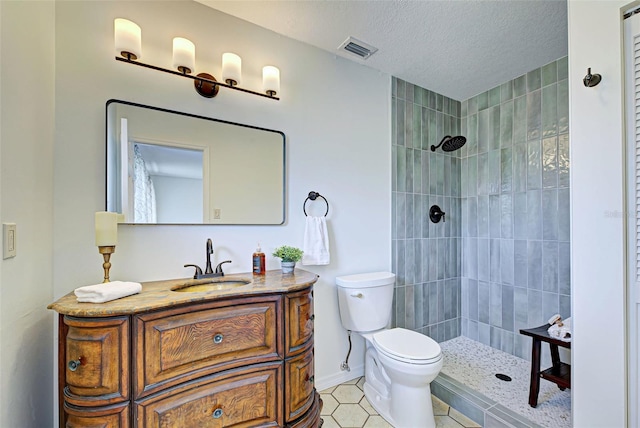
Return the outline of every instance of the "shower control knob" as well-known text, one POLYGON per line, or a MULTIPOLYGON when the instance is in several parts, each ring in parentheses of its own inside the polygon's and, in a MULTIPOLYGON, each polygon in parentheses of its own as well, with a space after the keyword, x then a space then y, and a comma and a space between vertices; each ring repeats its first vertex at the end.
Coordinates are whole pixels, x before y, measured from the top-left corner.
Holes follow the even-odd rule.
POLYGON ((434 205, 430 208, 429 212, 429 216, 430 220, 434 223, 439 223, 442 218, 443 223, 445 220, 445 214, 438 205, 434 205))

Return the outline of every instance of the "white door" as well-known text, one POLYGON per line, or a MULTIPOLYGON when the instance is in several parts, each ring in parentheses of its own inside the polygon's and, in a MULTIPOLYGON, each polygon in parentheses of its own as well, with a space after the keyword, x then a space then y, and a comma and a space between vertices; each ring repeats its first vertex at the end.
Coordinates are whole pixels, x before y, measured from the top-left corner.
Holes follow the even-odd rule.
POLYGON ((638 313, 640 308, 640 14, 631 12, 625 15, 624 27, 625 83, 627 142, 627 210, 628 214, 626 218, 628 242, 628 263, 627 274, 628 294, 627 298, 628 306, 627 322, 628 326, 628 371, 629 375, 628 392, 629 426, 640 427, 640 416, 638 410, 640 406, 638 387, 639 360, 638 356, 640 353, 638 335, 640 328, 638 313))

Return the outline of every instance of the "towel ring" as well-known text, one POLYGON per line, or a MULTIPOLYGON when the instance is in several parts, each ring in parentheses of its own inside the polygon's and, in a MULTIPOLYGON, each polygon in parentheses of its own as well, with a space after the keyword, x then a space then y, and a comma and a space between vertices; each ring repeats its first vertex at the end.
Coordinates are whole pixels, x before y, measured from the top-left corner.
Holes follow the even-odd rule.
POLYGON ((313 191, 310 191, 308 195, 303 204, 303 211, 305 215, 306 216, 307 216, 306 209, 306 202, 309 200, 315 201, 318 197, 322 198, 325 202, 327 206, 326 211, 324 215, 326 217, 329 211, 329 205, 327 200, 321 195, 317 192, 313 191))

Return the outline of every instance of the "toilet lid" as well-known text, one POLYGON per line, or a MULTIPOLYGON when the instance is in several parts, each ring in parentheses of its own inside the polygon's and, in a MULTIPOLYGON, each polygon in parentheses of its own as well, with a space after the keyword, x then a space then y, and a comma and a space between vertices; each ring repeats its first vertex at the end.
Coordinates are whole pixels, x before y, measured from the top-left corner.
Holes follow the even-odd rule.
POLYGON ((430 360, 437 360, 441 358, 441 349, 438 343, 431 338, 417 332, 401 328, 395 328, 376 333, 373 337, 373 341, 376 346, 376 349, 392 358, 404 361, 408 360, 422 363, 426 363, 430 360))

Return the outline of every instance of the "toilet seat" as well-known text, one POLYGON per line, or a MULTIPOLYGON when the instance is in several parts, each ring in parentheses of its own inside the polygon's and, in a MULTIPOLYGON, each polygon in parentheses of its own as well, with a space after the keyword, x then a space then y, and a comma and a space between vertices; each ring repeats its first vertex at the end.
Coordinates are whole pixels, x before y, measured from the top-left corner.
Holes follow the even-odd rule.
POLYGON ((377 351, 392 359, 411 364, 432 364, 437 362, 442 359, 441 349, 438 343, 431 338, 420 333, 402 328, 393 328, 395 329, 384 330, 374 334, 372 341, 377 351))

